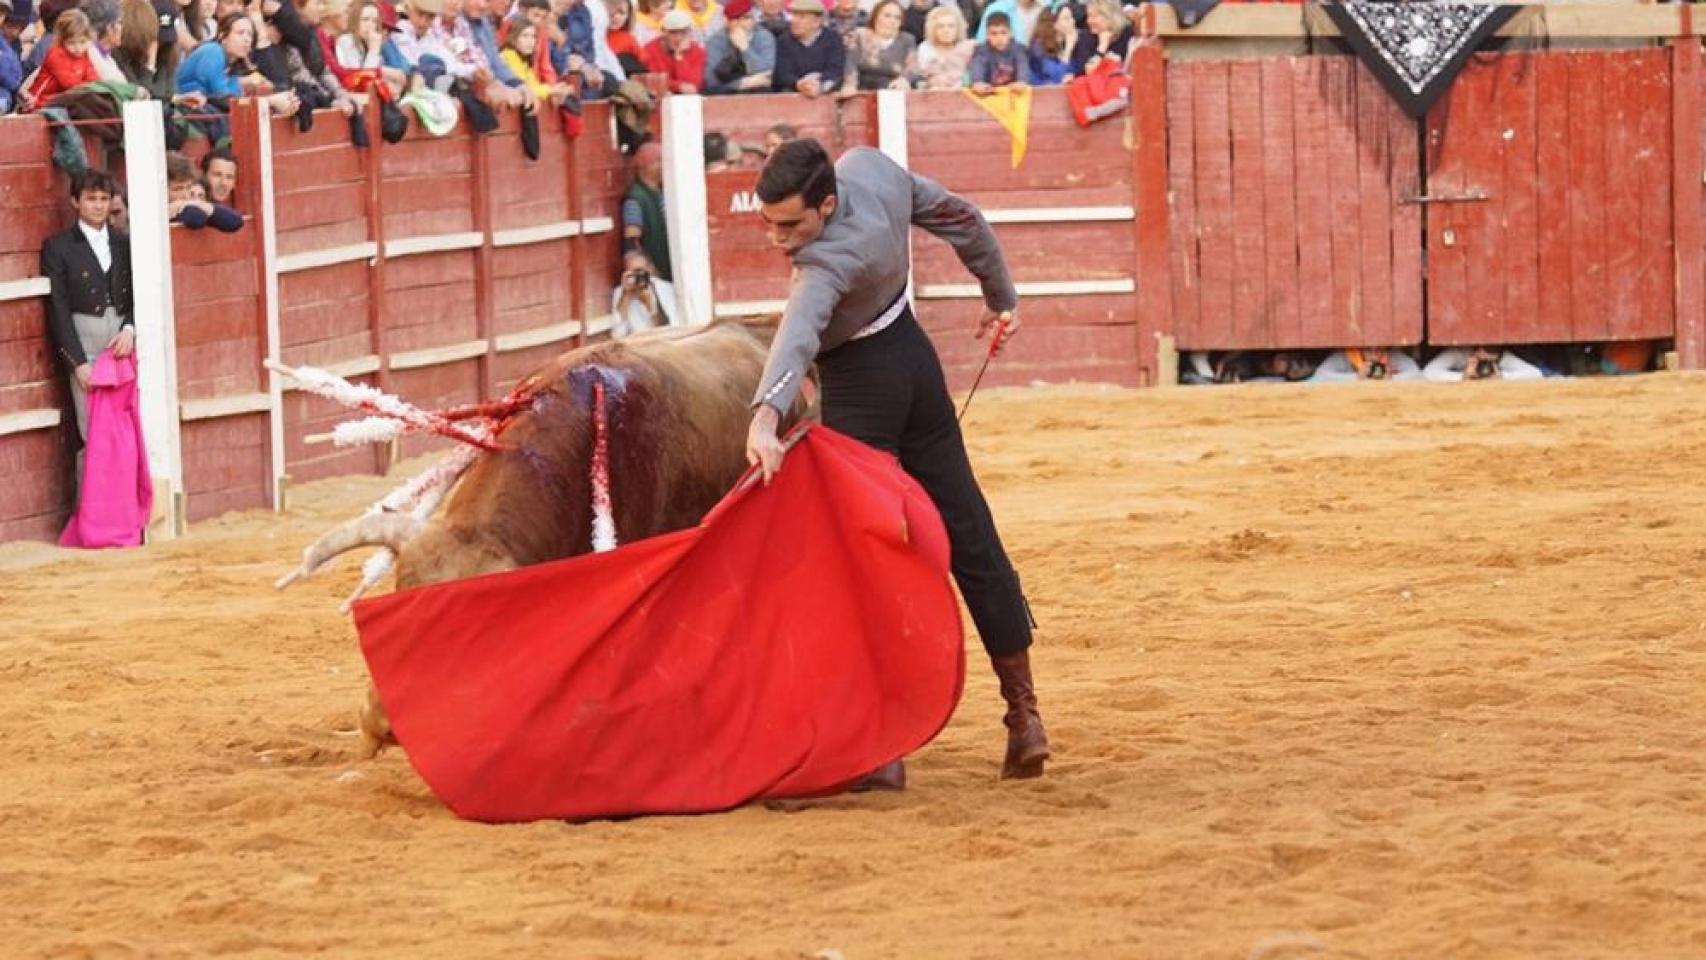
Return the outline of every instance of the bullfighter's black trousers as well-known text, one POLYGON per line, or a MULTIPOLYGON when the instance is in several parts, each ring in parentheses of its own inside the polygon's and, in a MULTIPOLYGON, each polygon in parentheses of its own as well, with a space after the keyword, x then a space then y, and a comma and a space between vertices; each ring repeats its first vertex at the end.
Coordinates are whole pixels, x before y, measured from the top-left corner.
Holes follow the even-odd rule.
POLYGON ((909 308, 887 328, 870 336, 847 342, 818 356, 824 425, 898 457, 903 469, 924 487, 942 516, 951 545, 951 569, 987 652, 996 657, 1025 651, 1032 642, 1032 619, 1018 579, 1003 547, 990 510, 974 476, 938 355, 909 308))

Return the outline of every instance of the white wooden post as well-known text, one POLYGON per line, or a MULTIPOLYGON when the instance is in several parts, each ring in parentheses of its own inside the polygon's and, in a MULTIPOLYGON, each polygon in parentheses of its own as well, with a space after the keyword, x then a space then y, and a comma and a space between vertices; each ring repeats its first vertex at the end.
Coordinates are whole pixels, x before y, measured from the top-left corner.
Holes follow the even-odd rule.
POLYGON ((127 195, 130 227, 141 416, 155 498, 155 513, 148 530, 150 539, 171 539, 184 529, 185 518, 182 513, 184 483, 181 450, 170 224, 167 215, 166 151, 161 109, 157 101, 127 102, 123 109, 127 195))
MULTIPOLYGON (((262 98, 257 100, 258 148, 260 163, 259 175, 261 215, 259 219, 264 228, 262 239, 262 253, 265 270, 265 285, 267 357, 275 363, 283 363, 280 318, 278 252, 274 189, 274 172, 269 103, 262 98)), ((283 510, 286 481, 286 453, 284 435, 283 376, 269 369, 265 373, 267 384, 271 464, 271 503, 275 512, 283 510)))
POLYGON ((674 286, 680 315, 687 325, 708 324, 713 318, 713 306, 703 143, 703 99, 696 95, 668 95, 664 100, 663 132, 664 200, 674 286))
MULTIPOLYGON (((902 167, 908 167, 907 92, 898 90, 883 90, 878 92, 878 149, 902 167)), ((910 268, 912 245, 910 231, 908 238, 909 254, 909 272, 905 296, 910 300, 915 297, 913 275, 910 268)))

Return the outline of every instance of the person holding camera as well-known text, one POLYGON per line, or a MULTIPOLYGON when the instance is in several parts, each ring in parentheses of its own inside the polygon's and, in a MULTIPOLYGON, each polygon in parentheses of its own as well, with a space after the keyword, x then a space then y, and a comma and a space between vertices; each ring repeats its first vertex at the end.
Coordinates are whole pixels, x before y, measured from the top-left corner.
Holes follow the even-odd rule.
POLYGON ((1470 348, 1453 347, 1442 350, 1422 369, 1425 379, 1435 382, 1456 382, 1468 380, 1501 379, 1512 380, 1535 380, 1544 378, 1543 371, 1510 351, 1499 351, 1477 346, 1470 348))
POLYGON ((675 308, 673 287, 670 282, 657 276, 648 257, 642 249, 634 248, 625 252, 620 280, 612 295, 614 323, 611 333, 613 339, 619 339, 644 330, 675 324, 675 308))

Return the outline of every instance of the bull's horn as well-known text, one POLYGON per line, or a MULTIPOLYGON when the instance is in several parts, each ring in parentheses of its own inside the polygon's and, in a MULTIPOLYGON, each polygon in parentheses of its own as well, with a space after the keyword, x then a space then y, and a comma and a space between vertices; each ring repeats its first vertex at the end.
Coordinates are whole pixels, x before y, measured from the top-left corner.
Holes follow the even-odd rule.
POLYGON ((363 546, 383 546, 397 552, 420 532, 424 524, 420 519, 405 513, 379 513, 364 515, 351 520, 328 532, 304 551, 303 561, 299 568, 279 580, 274 586, 281 589, 300 579, 310 575, 321 566, 344 552, 363 546))

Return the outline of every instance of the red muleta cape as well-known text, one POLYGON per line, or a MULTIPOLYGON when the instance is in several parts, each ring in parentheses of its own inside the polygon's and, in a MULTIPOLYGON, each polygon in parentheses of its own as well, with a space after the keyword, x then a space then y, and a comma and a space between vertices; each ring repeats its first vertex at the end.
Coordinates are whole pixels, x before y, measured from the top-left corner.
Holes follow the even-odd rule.
POLYGON ((814 796, 833 791, 930 741, 951 717, 964 681, 963 626, 948 574, 950 550, 942 523, 926 493, 889 456, 819 426, 797 442, 771 485, 737 488, 695 528, 631 543, 614 551, 407 590, 358 603, 354 612, 364 654, 398 740, 427 785, 461 818, 494 822, 719 811, 758 799, 814 796))

